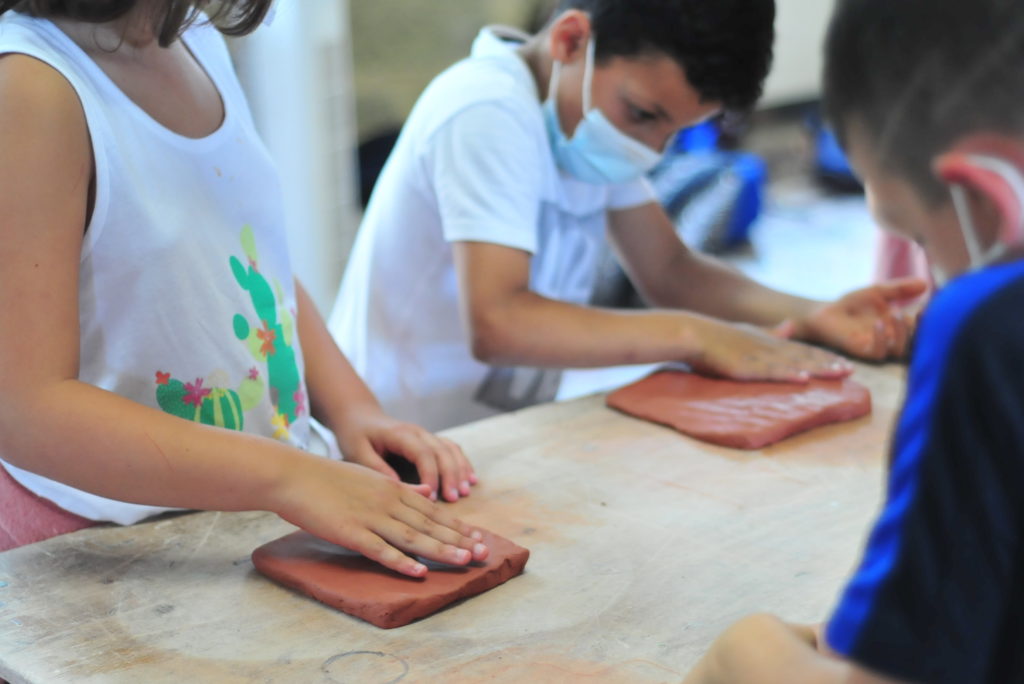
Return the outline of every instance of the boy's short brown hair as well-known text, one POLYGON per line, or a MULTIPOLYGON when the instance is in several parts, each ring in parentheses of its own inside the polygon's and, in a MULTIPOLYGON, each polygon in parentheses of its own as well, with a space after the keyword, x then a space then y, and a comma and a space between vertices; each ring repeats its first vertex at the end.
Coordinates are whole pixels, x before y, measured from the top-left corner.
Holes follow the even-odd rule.
MULTIPOLYGON (((264 18, 274 0, 150 0, 152 7, 152 18, 154 31, 161 46, 167 46, 180 36, 183 31, 199 17, 200 12, 205 12, 211 22, 222 32, 228 35, 244 35, 256 29, 264 18)), ((60 17, 88 23, 102 23, 116 20, 136 8, 143 0, 0 0, 0 15, 11 9, 37 17, 50 18, 60 17)))
POLYGON ((1024 108, 1019 104, 1024 90, 1024 1, 1011 0, 838 0, 826 41, 824 99, 827 116, 845 147, 851 125, 857 123, 885 169, 910 181, 925 201, 933 207, 949 201, 948 186, 935 175, 932 164, 936 157, 968 134, 983 132, 1019 137, 1024 135, 1024 108))

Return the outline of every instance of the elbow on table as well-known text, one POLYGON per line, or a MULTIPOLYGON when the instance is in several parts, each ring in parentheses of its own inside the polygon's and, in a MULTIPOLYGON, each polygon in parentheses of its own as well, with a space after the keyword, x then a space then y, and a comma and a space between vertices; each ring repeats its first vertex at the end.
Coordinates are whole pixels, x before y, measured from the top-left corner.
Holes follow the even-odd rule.
POLYGON ((53 387, 59 387, 59 383, 45 382, 31 388, 21 383, 13 383, 9 395, 18 397, 18 401, 0 401, 0 459, 16 467, 33 471, 33 465, 41 449, 45 449, 47 444, 52 441, 55 429, 53 421, 66 412, 65 406, 57 401, 52 391, 53 387))
POLYGON ((0 406, 0 459, 18 467, 23 467, 25 447, 25 425, 19 425, 18 412, 8 407, 0 406))

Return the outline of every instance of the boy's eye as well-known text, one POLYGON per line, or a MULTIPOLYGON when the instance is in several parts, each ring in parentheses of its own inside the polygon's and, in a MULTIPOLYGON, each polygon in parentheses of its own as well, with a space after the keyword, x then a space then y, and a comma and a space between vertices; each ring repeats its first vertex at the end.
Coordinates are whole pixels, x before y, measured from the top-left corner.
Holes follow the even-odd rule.
POLYGON ((644 123, 655 120, 657 118, 654 113, 641 109, 627 102, 627 110, 630 120, 636 123, 644 123))

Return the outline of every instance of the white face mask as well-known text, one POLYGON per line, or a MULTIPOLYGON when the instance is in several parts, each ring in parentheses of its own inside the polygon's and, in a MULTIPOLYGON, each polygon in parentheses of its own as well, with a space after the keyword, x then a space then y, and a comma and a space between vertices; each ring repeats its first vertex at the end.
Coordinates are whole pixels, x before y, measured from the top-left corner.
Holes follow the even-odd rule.
POLYGON ((582 97, 584 117, 570 139, 563 133, 557 111, 557 91, 562 63, 554 61, 548 94, 544 107, 545 121, 556 162, 562 170, 582 181, 597 184, 621 183, 638 178, 654 168, 662 158, 662 154, 618 130, 597 107, 591 108, 591 94, 595 55, 595 41, 591 36, 587 49, 582 97))
MULTIPOLYGON (((969 264, 966 272, 974 272, 996 261, 1008 252, 1013 245, 998 238, 995 243, 986 249, 982 248, 969 206, 966 189, 961 184, 954 184, 949 187, 969 258, 969 264)), ((1000 158, 983 155, 972 155, 967 158, 975 165, 992 172, 1004 179, 1013 192, 1022 210, 1021 218, 1024 222, 1024 177, 1016 166, 1000 158)), ((949 280, 950 274, 938 265, 932 264, 932 274, 937 284, 941 286, 949 280)), ((1017 235, 1024 235, 1024 224, 1018 226, 1017 235)))

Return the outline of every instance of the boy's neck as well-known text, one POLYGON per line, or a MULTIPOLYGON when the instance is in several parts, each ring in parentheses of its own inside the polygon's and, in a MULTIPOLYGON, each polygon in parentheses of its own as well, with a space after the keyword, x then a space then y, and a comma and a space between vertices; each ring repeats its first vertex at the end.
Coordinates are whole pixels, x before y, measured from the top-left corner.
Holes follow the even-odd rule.
POLYGON ((553 61, 546 46, 551 37, 544 31, 533 36, 517 49, 517 53, 527 65, 534 79, 541 101, 546 100, 552 71, 553 61))

